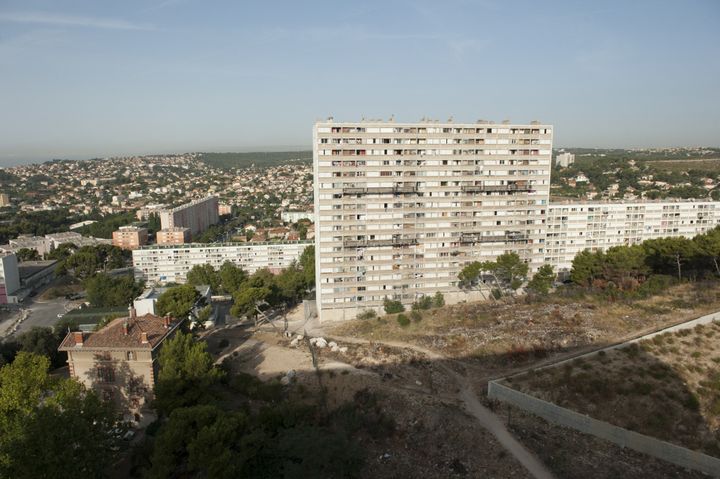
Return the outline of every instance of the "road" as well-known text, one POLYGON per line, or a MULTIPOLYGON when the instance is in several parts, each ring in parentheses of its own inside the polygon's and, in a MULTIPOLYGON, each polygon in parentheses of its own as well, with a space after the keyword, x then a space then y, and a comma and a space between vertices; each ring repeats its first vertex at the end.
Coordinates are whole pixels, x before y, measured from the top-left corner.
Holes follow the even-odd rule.
POLYGON ((74 307, 75 304, 63 298, 56 298, 56 299, 40 301, 28 299, 22 306, 21 311, 11 315, 9 319, 2 322, 0 326, 0 335, 4 335, 6 330, 16 321, 22 316, 22 310, 26 311, 28 317, 20 323, 16 332, 9 335, 15 337, 29 330, 34 327, 53 327, 59 319, 57 315, 66 312, 74 307))

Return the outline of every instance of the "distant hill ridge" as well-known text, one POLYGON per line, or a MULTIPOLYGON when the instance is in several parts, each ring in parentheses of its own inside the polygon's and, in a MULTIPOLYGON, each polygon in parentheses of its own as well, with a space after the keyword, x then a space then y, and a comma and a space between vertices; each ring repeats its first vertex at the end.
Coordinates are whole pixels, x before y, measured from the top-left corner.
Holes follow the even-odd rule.
POLYGON ((266 167, 282 165, 291 162, 306 163, 308 164, 312 162, 312 150, 301 150, 299 151, 259 152, 251 152, 235 153, 231 152, 221 153, 200 153, 200 160, 209 165, 214 167, 227 168, 248 167, 253 164, 257 167, 266 167))

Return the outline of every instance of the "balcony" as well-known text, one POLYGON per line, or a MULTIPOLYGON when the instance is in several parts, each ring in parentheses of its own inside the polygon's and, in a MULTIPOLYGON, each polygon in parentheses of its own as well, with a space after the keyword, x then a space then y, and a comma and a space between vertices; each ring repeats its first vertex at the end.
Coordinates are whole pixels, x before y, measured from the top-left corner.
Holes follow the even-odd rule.
POLYGON ((417 245, 418 243, 417 239, 413 238, 394 238, 392 239, 370 240, 345 240, 342 245, 349 248, 358 247, 369 247, 404 246, 417 245))
POLYGON ((409 185, 407 186, 383 187, 361 187, 343 188, 343 194, 352 195, 388 194, 413 194, 417 192, 417 187, 413 185, 409 185))
POLYGON ((528 236, 518 232, 509 232, 501 235, 490 235, 484 236, 479 233, 463 233, 460 237, 460 243, 466 244, 473 243, 494 243, 498 242, 505 243, 516 243, 527 242, 528 236))
POLYGON ((527 184, 509 184, 505 185, 465 185, 461 186, 461 191, 471 193, 484 192, 491 192, 514 191, 519 191, 528 192, 533 191, 532 186, 527 184))

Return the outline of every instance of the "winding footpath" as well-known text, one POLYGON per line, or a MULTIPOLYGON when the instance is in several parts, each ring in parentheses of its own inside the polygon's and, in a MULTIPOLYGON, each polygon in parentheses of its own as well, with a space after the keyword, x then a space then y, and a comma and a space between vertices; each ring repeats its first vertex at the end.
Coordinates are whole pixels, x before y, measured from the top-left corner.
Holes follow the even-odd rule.
POLYGON ((423 354, 433 360, 437 360, 436 365, 457 383, 460 390, 458 397, 463 403, 467 412, 473 416, 487 430, 496 438, 501 445, 537 479, 554 479, 553 475, 539 459, 516 439, 507 429, 504 423, 490 410, 482 404, 466 379, 446 364, 450 362, 463 365, 455 361, 428 349, 404 342, 386 341, 373 341, 357 338, 329 335, 332 339, 346 343, 363 344, 369 344, 374 343, 402 349, 411 349, 423 354))

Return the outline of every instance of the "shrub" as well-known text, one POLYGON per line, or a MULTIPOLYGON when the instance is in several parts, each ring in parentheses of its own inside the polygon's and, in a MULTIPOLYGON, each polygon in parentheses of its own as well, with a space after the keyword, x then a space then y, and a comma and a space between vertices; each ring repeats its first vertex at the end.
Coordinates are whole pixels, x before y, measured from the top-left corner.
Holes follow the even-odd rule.
POLYGON ((441 307, 445 305, 445 301, 444 296, 441 292, 436 292, 433 298, 433 305, 436 307, 441 307))
POLYGON ((690 393, 688 393, 688 395, 683 403, 683 406, 687 409, 691 411, 698 411, 700 407, 700 404, 698 399, 694 394, 690 393))
POLYGON ((422 319, 422 315, 419 311, 415 310, 413 310, 410 315, 411 319, 416 322, 418 322, 422 319))
POLYGON ((412 310, 415 311, 422 310, 426 310, 430 309, 433 305, 433 298, 428 296, 424 296, 412 304, 412 310))
POLYGON ((375 319, 377 317, 377 313, 372 309, 366 309, 358 314, 357 317, 358 319, 365 320, 375 319))
POLYGON ((502 297, 502 293, 500 289, 496 288, 493 288, 491 292, 492 295, 494 299, 499 299, 502 297))
POLYGON ((398 323, 401 327, 405 327, 409 325, 410 323, 410 319, 404 314, 399 314, 396 319, 398 323))
POLYGON ((395 300, 390 300, 389 298, 385 298, 383 305, 385 310, 386 314, 390 314, 401 313, 405 311, 403 304, 399 301, 395 300))

